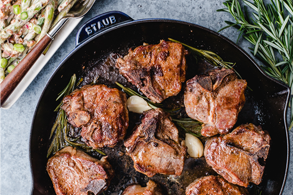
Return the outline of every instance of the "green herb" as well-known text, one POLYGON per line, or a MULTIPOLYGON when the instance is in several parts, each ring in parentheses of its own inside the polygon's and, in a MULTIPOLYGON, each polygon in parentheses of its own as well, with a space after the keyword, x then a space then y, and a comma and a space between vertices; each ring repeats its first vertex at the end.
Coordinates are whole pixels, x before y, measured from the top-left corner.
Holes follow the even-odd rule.
MULTIPOLYGON (((285 83, 291 88, 291 94, 293 90, 293 47, 292 43, 293 31, 293 22, 291 17, 293 16, 293 2, 289 0, 275 0, 270 3, 266 4, 261 0, 255 0, 252 2, 241 0, 247 5, 242 7, 239 0, 229 0, 223 3, 225 4, 226 8, 218 10, 230 13, 236 22, 225 21, 229 25, 221 30, 230 27, 235 27, 241 32, 239 36, 243 35, 246 40, 253 44, 252 53, 264 63, 262 67, 263 69, 268 75, 285 83), (246 7, 248 6, 251 12, 249 15, 246 7), (252 14, 253 18, 247 17, 252 14)), ((293 101, 291 98, 291 117, 293 116, 293 111, 292 107, 293 101)), ((291 123, 289 129, 291 129, 293 125, 293 118, 291 118, 291 123)))
POLYGON ((33 10, 38 11, 42 9, 42 7, 40 6, 37 7, 33 10))
POLYGON ((18 5, 13 5, 13 10, 14 14, 18 15, 19 13, 20 15, 21 9, 19 5, 18 5))
POLYGON ((201 125, 202 123, 198 121, 194 120, 190 118, 181 118, 179 119, 171 119, 174 121, 180 123, 186 124, 197 125, 201 125))
POLYGON ((37 22, 37 25, 42 26, 44 24, 45 18, 44 17, 40 17, 37 22))
MULTIPOLYGON (((190 118, 182 118, 178 119, 172 119, 173 122, 187 133, 189 133, 197 137, 201 137, 201 134, 199 133, 201 129, 201 124, 203 123, 194 120, 190 118)), ((171 110, 163 108, 163 105, 161 104, 156 104, 152 102, 146 97, 143 95, 142 95, 127 87, 125 87, 121 84, 117 82, 116 81, 116 85, 117 85, 121 88, 130 96, 138 96, 146 100, 148 104, 152 109, 161 108, 165 111, 170 113, 172 116, 172 113, 177 111, 181 109, 179 108, 178 110, 178 108, 171 110)))
MULTIPOLYGON (((64 110, 60 108, 62 104, 62 100, 54 111, 58 111, 56 119, 51 131, 49 139, 53 138, 52 142, 51 143, 47 152, 47 159, 52 153, 54 154, 55 153, 64 147, 69 145, 75 147, 79 147, 88 151, 96 151, 103 155, 107 155, 101 151, 97 149, 94 149, 88 146, 84 143, 80 143, 76 141, 80 138, 73 139, 69 137, 68 136, 69 125, 67 122, 66 114, 64 110)), ((67 86, 59 93, 57 98, 56 101, 65 96, 68 95, 74 90, 76 81, 76 75, 74 74, 71 78, 67 86)))
POLYGON ((5 73, 3 68, 0 68, 0 84, 5 78, 5 73))
MULTIPOLYGON (((68 123, 65 127, 65 129, 64 133, 65 137, 64 137, 66 142, 70 145, 74 147, 79 147, 89 152, 90 151, 94 150, 95 151, 103 155, 107 155, 105 153, 97 149, 93 149, 92 147, 85 145, 87 144, 81 143, 76 142, 80 137, 73 139, 72 139, 67 136, 68 134, 69 127, 67 126, 69 126, 68 123)), ((67 120, 66 121, 67 123, 67 120)))
POLYGON ((130 88, 126 87, 125 87, 121 84, 117 82, 116 81, 116 85, 117 85, 124 90, 126 94, 127 93, 130 96, 138 96, 144 99, 145 101, 146 99, 147 104, 153 109, 160 108, 169 113, 171 114, 169 115, 173 115, 182 108, 179 107, 179 108, 172 109, 172 110, 164 108, 163 104, 158 103, 154 103, 149 100, 146 96, 142 95, 137 92, 136 92, 130 88))
POLYGON ((84 78, 81 78, 76 85, 77 86, 78 86, 82 83, 83 79, 84 78))
POLYGON ((42 29, 39 25, 34 25, 33 29, 36 34, 40 34, 42 29))
POLYGON ((20 15, 21 20, 26 20, 28 18, 28 14, 25 10, 25 12, 22 12, 20 15))
POLYGON ((116 81, 116 85, 117 85, 126 93, 130 96, 138 96, 144 99, 145 99, 149 106, 153 109, 155 109, 159 107, 161 107, 164 105, 160 104, 151 102, 146 96, 142 95, 135 91, 130 88, 126 87, 125 87, 121 84, 117 82, 116 81))
POLYGON ((97 84, 97 82, 99 78, 99 76, 95 76, 92 82, 91 83, 92 85, 97 84))
POLYGON ((197 56, 202 57, 207 60, 214 65, 218 67, 220 66, 225 68, 227 69, 231 69, 240 77, 238 78, 242 78, 238 72, 230 65, 231 63, 223 61, 223 59, 219 56, 213 52, 205 50, 198 49, 194 47, 188 45, 179 41, 175 40, 171 38, 168 38, 168 40, 181 44, 187 48, 197 56))
POLYGON ((197 137, 202 137, 201 132, 200 134, 201 128, 202 123, 198 121, 194 120, 190 118, 181 118, 179 119, 172 119, 173 122, 187 133, 189 133, 197 137))
POLYGON ((14 50, 18 52, 23 52, 25 49, 24 45, 20 44, 14 44, 14 50))
MULTIPOLYGON (((175 119, 171 118, 173 122, 187 133, 189 133, 197 137, 201 137, 201 134, 199 133, 201 129, 201 125, 202 123, 197 121, 190 118, 185 118, 175 119)), ((145 99, 149 106, 153 109, 160 108, 164 110, 166 112, 170 113, 171 116, 181 109, 182 108, 176 108, 171 110, 164 108, 162 104, 156 104, 152 102, 146 97, 143 95, 142 95, 127 87, 125 87, 121 84, 117 82, 116 81, 116 85, 117 85, 121 88, 130 96, 138 96, 144 99, 145 99)))
POLYGON ((126 93, 130 96, 134 96, 132 95, 138 96, 146 100, 146 101, 150 101, 148 98, 142 95, 127 87, 125 87, 121 84, 117 82, 115 84, 119 86, 119 87, 125 91, 125 93, 126 93))
POLYGON ((51 20, 53 19, 54 13, 54 8, 51 8, 49 11, 48 15, 48 19, 51 20))
POLYGON ((10 73, 12 72, 15 67, 14 65, 10 65, 7 69, 7 72, 10 73))
MULTIPOLYGON (((75 85, 76 79, 76 75, 74 74, 71 78, 67 86, 59 93, 57 98, 56 99, 57 102, 61 97, 65 97, 65 96, 70 94, 73 90, 75 85)), ((62 100, 57 107, 56 107, 54 111, 57 112, 60 108, 62 104, 62 100)))
POLYGON ((9 65, 17 59, 14 57, 10 57, 8 61, 7 65, 9 65))
POLYGON ((3 68, 5 68, 7 66, 8 60, 5 58, 1 58, 0 62, 0 66, 3 68))

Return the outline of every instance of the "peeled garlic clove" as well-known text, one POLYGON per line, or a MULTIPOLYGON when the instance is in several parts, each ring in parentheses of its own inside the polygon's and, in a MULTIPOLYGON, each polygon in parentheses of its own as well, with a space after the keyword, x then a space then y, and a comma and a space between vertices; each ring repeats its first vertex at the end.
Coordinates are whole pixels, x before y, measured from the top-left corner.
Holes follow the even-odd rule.
POLYGON ((146 101, 142 98, 138 96, 133 96, 129 97, 126 103, 127 107, 128 107, 129 111, 137 113, 143 113, 143 112, 151 109, 151 108, 146 101))
POLYGON ((190 156, 195 158, 203 156, 203 151, 204 153, 203 148, 204 150, 202 142, 196 137, 188 133, 186 133, 186 135, 185 142, 188 149, 187 150, 187 151, 190 156))

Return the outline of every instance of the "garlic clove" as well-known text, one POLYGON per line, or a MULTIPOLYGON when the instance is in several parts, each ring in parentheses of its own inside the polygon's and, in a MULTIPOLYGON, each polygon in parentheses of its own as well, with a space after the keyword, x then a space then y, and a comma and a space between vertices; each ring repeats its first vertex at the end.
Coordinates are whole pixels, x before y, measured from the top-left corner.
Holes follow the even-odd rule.
POLYGON ((190 156, 195 158, 202 157, 204 152, 203 150, 204 150, 202 142, 196 137, 191 134, 187 133, 186 134, 185 142, 188 149, 187 150, 187 151, 190 156))
POLYGON ((138 96, 133 96, 129 97, 126 103, 127 107, 128 107, 129 111, 137 113, 143 113, 143 112, 151 109, 151 108, 146 101, 142 98, 138 96))

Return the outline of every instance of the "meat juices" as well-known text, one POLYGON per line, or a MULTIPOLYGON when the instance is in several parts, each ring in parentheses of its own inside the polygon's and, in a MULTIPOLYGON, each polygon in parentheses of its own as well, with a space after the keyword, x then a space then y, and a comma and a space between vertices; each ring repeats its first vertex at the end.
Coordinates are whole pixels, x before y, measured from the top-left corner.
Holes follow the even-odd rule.
POLYGON ((168 42, 161 40, 159 44, 155 45, 148 45, 140 46, 134 49, 135 50, 130 49, 128 54, 123 59, 119 58, 116 62, 116 66, 119 70, 119 73, 123 75, 130 82, 138 88, 145 95, 154 103, 160 103, 168 97, 177 95, 181 91, 182 83, 185 82, 186 68, 186 61, 185 56, 187 52, 182 45, 178 43, 168 42))
POLYGON ((126 188, 123 192, 122 195, 162 195, 161 189, 158 187, 156 183, 151 180, 149 180, 146 187, 141 187, 141 186, 137 184, 135 185, 131 185, 126 188))
POLYGON ((186 195, 248 195, 248 194, 247 190, 237 186, 229 183, 219 176, 207 176, 197 179, 186 188, 186 195))
POLYGON ((102 159, 98 160, 90 156, 85 153, 70 146, 68 146, 59 151, 52 157, 48 160, 47 167, 47 171, 52 181, 55 191, 57 195, 65 195, 63 194, 71 195, 75 194, 84 195, 88 195, 90 192, 96 195, 106 190, 110 184, 111 179, 114 175, 114 172, 111 166, 108 162, 106 157, 102 157, 102 159))
POLYGON ((68 122, 75 127, 82 127, 81 135, 85 141, 86 144, 94 148, 109 147, 114 147, 118 142, 123 139, 126 133, 129 123, 128 111, 126 105, 126 94, 115 88, 110 88, 105 85, 87 85, 74 91, 63 99, 63 104, 61 108, 66 112, 68 118, 68 122))
POLYGON ((259 163, 259 159, 266 160, 267 158, 270 146, 270 136, 259 127, 257 127, 252 124, 245 124, 238 127, 230 133, 222 137, 216 137, 212 138, 206 142, 204 153, 207 162, 217 173, 225 178, 228 182, 242 186, 247 187, 250 181, 258 186, 261 182, 265 167, 259 163))
POLYGON ((158 173, 162 174, 173 175, 181 175, 183 169, 186 151, 186 148, 183 141, 180 145, 178 130, 174 124, 171 121, 170 117, 161 109, 157 108, 145 112, 143 117, 142 122, 134 131, 132 135, 126 140, 124 144, 127 150, 127 154, 131 157, 134 162, 134 168, 139 172, 151 177, 158 173))
POLYGON ((247 86, 247 82, 241 79, 237 79, 237 75, 231 70, 227 69, 223 69, 219 70, 217 69, 210 72, 209 71, 209 75, 197 75, 191 79, 186 82, 186 88, 184 96, 184 103, 186 108, 186 112, 188 116, 194 119, 204 123, 201 131, 201 135, 209 137, 218 134, 227 134, 229 131, 235 124, 237 122, 238 114, 241 110, 245 102, 245 98, 244 93, 247 86))

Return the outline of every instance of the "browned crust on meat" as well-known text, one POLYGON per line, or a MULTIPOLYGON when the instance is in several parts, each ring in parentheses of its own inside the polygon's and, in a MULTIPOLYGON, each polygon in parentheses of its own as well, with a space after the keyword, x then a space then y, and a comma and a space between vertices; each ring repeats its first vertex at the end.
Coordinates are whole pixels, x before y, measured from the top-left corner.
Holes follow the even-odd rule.
POLYGON ((223 137, 214 137, 207 141, 205 145, 204 154, 206 158, 206 162, 219 174, 231 183, 246 187, 249 185, 249 181, 258 185, 261 183, 261 182, 265 167, 259 163, 259 157, 266 161, 270 146, 270 136, 266 132, 262 131, 261 127, 257 127, 252 124, 246 124, 238 127, 233 131, 223 137))
POLYGON ((237 186, 229 183, 219 176, 207 176, 197 179, 186 188, 186 195, 248 195, 248 191, 247 190, 237 186))
POLYGON ((48 160, 47 165, 47 171, 52 181, 55 191, 57 195, 72 194, 87 195, 89 191, 97 194, 107 189, 113 176, 114 176, 114 172, 111 166, 108 162, 107 157, 103 157, 100 161, 90 156, 85 153, 70 146, 68 146, 59 151, 52 157, 48 160))
POLYGON ((110 88, 105 85, 88 85, 76 90, 64 98, 62 108, 66 113, 68 118, 68 122, 75 127, 82 127, 81 135, 85 140, 86 144, 94 148, 109 147, 114 147, 119 141, 124 139, 129 123, 128 111, 126 105, 127 97, 126 99, 126 94, 115 88, 110 88))
POLYGON ((154 110, 150 110, 145 113, 141 124, 135 129, 133 134, 126 140, 124 144, 127 150, 127 154, 131 157, 134 162, 134 167, 137 171, 142 173, 150 177, 154 176, 157 173, 171 175, 181 175, 183 169, 185 156, 186 152, 186 148, 182 142, 180 145, 179 139, 178 130, 174 124, 171 121, 168 115, 164 113, 162 109, 156 109, 154 110))
POLYGON ((204 123, 201 131, 201 135, 209 137, 218 134, 227 134, 233 127, 237 121, 238 115, 242 108, 245 102, 245 97, 244 93, 247 86, 247 82, 241 79, 237 79, 236 74, 232 70, 226 69, 222 69, 220 70, 214 70, 209 73, 209 75, 197 75, 191 79, 186 82, 186 87, 184 95, 184 103, 186 108, 186 112, 188 116, 196 120, 200 121, 204 123))
POLYGON ((142 92, 152 101, 156 103, 161 103, 165 99, 171 96, 177 95, 181 90, 182 84, 185 80, 186 70, 186 61, 185 56, 187 52, 181 44, 161 40, 159 44, 153 45, 146 45, 140 46, 134 49, 135 50, 130 49, 128 54, 122 58, 117 59, 116 66, 121 74, 130 82, 134 85, 142 92))
POLYGON ((146 187, 140 187, 142 186, 138 184, 134 184, 129 186, 123 191, 122 195, 162 195, 162 193, 160 188, 154 181, 150 180, 149 180, 146 187))

